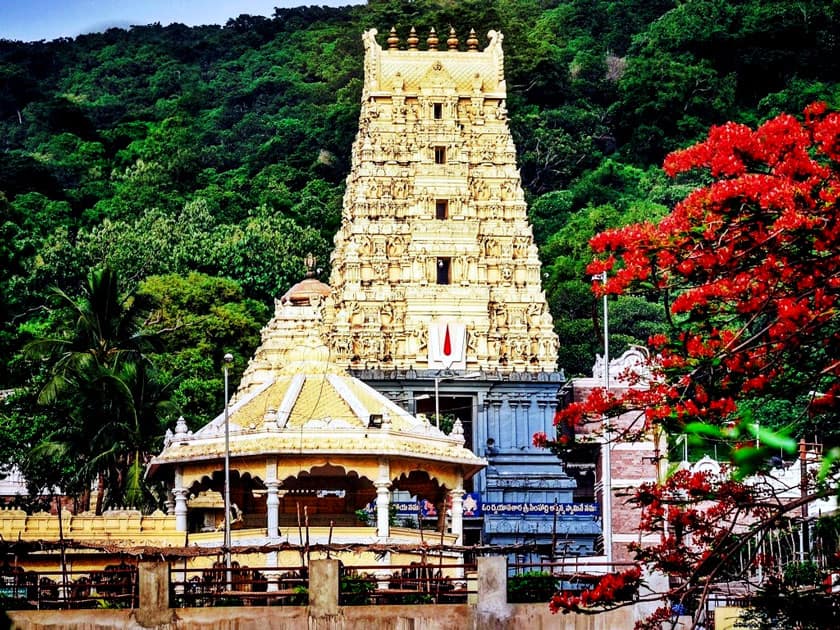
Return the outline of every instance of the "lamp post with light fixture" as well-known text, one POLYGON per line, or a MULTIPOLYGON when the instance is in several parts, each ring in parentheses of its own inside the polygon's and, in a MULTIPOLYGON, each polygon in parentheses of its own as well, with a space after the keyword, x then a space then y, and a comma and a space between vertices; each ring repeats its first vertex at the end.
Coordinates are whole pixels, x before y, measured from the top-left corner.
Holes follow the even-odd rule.
MULTIPOLYGON (((609 428, 607 424, 603 449, 602 457, 603 473, 602 477, 603 493, 603 501, 602 512, 604 547, 605 555, 607 562, 612 562, 612 521, 611 509, 612 505, 611 484, 611 438, 609 428)), ((609 392, 610 386, 609 359, 609 336, 608 313, 608 301, 606 292, 604 291, 603 299, 604 335, 604 346, 603 375, 605 392, 609 392)), ((593 281, 600 281, 603 289, 607 281, 607 273, 604 271, 591 277, 593 281)))
POLYGON ((230 590, 231 586, 231 528, 230 511, 231 507, 230 496, 230 461, 229 418, 229 367, 233 360, 232 354, 226 353, 223 358, 224 362, 224 434, 225 438, 224 451, 224 542, 223 546, 225 558, 226 578, 226 590, 230 590))

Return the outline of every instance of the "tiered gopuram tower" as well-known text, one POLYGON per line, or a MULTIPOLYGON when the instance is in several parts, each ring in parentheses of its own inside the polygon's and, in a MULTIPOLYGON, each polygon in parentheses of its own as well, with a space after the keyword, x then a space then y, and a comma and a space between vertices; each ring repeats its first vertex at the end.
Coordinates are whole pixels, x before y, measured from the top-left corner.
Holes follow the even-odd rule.
POLYGON ((365 80, 359 132, 353 147, 352 170, 347 182, 342 226, 336 236, 330 285, 333 290, 325 317, 334 361, 351 368, 389 370, 478 370, 504 374, 555 372, 557 339, 540 282, 540 263, 527 216, 512 137, 508 128, 501 34, 490 31, 490 46, 480 52, 474 32, 467 41, 466 52, 459 51, 459 41, 452 33, 441 52, 435 34, 429 36, 426 50, 418 50, 418 38, 412 31, 407 50, 400 50, 393 30, 386 50, 381 50, 372 31, 365 34, 365 80))
POLYGON ((593 501, 566 472, 557 457, 531 445, 537 431, 550 432, 559 390, 565 379, 556 367, 558 342, 540 281, 540 264, 527 215, 513 140, 508 126, 501 34, 490 30, 488 46, 482 50, 473 31, 463 46, 452 30, 444 43, 432 31, 422 48, 413 28, 404 45, 392 28, 385 50, 377 42, 375 29, 364 34, 365 75, 359 131, 354 144, 340 231, 336 235, 329 296, 323 303, 323 331, 332 360, 414 412, 461 419, 468 448, 488 459, 490 466, 473 480, 472 491, 490 507, 481 518, 465 522, 465 541, 505 544, 524 542, 557 543, 559 552, 590 554, 599 528, 592 510, 577 512, 573 504, 593 501), (566 517, 539 510, 555 503, 565 508, 566 517))

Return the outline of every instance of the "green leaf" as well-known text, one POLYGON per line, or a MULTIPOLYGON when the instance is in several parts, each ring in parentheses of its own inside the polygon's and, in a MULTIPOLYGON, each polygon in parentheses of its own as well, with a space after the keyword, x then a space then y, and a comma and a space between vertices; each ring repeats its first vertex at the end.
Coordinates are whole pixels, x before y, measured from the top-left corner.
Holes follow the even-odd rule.
POLYGON ((126 482, 125 493, 125 501, 127 506, 136 507, 142 505, 143 499, 143 478, 144 468, 139 460, 139 453, 135 452, 135 458, 129 468, 126 482))
POLYGON ((789 436, 785 434, 785 431, 776 432, 769 428, 756 424, 746 424, 747 430, 758 439, 761 444, 776 449, 781 449, 788 453, 794 453, 797 449, 797 444, 795 440, 789 436))
POLYGON ((818 474, 818 478, 819 482, 824 482, 832 468, 837 461, 840 460, 840 447, 833 447, 824 454, 818 474))
POLYGON ((736 467, 734 474, 735 478, 740 480, 750 475, 760 468, 766 459, 764 450, 758 447, 746 446, 734 450, 731 455, 732 460, 736 467))
POLYGON ((723 438, 723 433, 720 427, 701 422, 692 422, 684 426, 684 431, 686 434, 701 435, 714 438, 723 438))

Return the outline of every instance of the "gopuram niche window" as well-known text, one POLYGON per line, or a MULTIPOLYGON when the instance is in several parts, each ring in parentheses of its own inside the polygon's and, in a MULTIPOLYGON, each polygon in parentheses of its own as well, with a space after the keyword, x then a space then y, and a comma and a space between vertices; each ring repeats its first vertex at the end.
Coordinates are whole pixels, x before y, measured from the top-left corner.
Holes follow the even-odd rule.
POLYGON ((437 260, 437 284, 442 285, 446 285, 450 284, 450 265, 451 259, 447 257, 439 257, 437 260))
POLYGON ((433 103, 433 115, 434 119, 438 120, 442 119, 443 110, 442 107, 442 103, 433 103))
POLYGON ((446 164, 446 147, 440 146, 435 146, 434 149, 434 154, 435 164, 446 164))
POLYGON ((444 220, 448 218, 448 200, 444 200, 438 199, 435 205, 435 218, 438 220, 444 220))

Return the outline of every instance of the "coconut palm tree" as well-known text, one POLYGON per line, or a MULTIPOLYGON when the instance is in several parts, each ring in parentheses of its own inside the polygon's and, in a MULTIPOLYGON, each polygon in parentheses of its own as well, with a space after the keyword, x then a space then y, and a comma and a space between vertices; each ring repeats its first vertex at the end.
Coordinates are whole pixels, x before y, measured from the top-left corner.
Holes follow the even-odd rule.
POLYGON ((155 337, 143 333, 141 315, 132 296, 121 295, 117 275, 109 268, 91 271, 80 297, 74 298, 57 289, 53 293, 66 314, 66 335, 36 340, 27 346, 28 356, 45 360, 47 375, 37 397, 40 404, 59 407, 65 411, 64 421, 44 434, 35 450, 49 454, 53 461, 71 469, 71 476, 62 475, 73 485, 88 488, 97 479, 96 514, 102 513, 107 489, 110 504, 121 503, 139 506, 148 496, 143 487, 141 471, 150 453, 163 434, 163 417, 172 410, 167 398, 172 385, 159 383, 157 374, 145 353, 156 345, 155 337))

